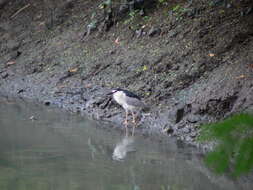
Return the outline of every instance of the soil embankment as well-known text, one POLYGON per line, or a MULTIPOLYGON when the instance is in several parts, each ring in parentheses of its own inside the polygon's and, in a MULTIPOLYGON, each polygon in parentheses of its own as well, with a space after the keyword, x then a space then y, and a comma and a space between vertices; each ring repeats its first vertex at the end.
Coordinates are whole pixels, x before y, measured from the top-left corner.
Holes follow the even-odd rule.
POLYGON ((161 132, 175 137, 193 144, 197 134, 199 125, 205 123, 221 119, 233 113, 253 109, 253 6, 251 1, 242 1, 238 2, 195 0, 190 2, 168 1, 155 5, 144 7, 144 12, 139 11, 129 14, 127 8, 117 5, 111 9, 117 14, 108 14, 106 7, 100 7, 102 1, 65 0, 10 1, 0 0, 0 93, 15 96, 32 98, 47 104, 55 104, 66 109, 76 112, 83 112, 102 120, 109 120, 118 124, 122 122, 124 114, 122 109, 113 104, 107 104, 108 98, 104 95, 109 89, 117 87, 126 88, 140 95, 151 108, 148 114, 143 114, 140 122, 139 131, 147 133, 154 132, 161 132))

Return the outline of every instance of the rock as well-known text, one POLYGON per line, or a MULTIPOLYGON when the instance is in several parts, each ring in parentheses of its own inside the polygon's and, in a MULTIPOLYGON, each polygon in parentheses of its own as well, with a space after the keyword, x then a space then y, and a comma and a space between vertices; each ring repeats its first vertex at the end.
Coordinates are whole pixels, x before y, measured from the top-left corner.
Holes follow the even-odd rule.
POLYGON ((46 101, 45 100, 44 105, 48 106, 52 103, 50 101, 46 101))
POLYGON ((168 133, 166 134, 170 135, 174 133, 174 130, 172 126, 170 125, 166 125, 163 129, 162 131, 165 133, 168 133))
POLYGON ((180 122, 175 125, 176 128, 183 132, 184 130, 185 127, 186 129, 186 121, 185 120, 181 120, 180 122))
POLYGON ((186 136, 185 139, 185 141, 190 142, 192 141, 192 138, 190 136, 186 136))
POLYGON ((25 90, 23 89, 21 89, 17 91, 17 95, 18 94, 25 92, 25 90))
POLYGON ((187 117, 187 121, 191 123, 195 123, 201 120, 201 116, 192 114, 189 114, 187 117))
POLYGON ((182 109, 178 109, 176 113, 176 119, 175 123, 177 123, 181 121, 184 115, 184 108, 180 108, 182 109))
POLYGON ((168 113, 168 120, 174 124, 175 124, 179 123, 182 119, 184 115, 184 106, 180 104, 179 105, 175 105, 174 104, 173 109, 169 110, 168 113))
POLYGON ((116 50, 110 50, 109 53, 111 55, 115 54, 116 52, 116 50))
POLYGON ((182 128, 182 132, 185 134, 189 134, 191 131, 190 127, 188 126, 186 126, 182 128))
POLYGON ((225 1, 226 0, 214 0, 212 1, 211 2, 212 6, 219 6, 224 5, 225 1))
POLYGON ((247 8, 243 13, 243 17, 244 16, 251 14, 253 12, 253 8, 251 7, 247 8))
POLYGON ((145 14, 143 9, 141 9, 139 13, 140 16, 144 16, 145 14))
POLYGON ((175 66, 170 69, 172 70, 176 70, 174 71, 179 70, 180 66, 179 65, 175 65, 175 66))
POLYGON ((12 50, 13 51, 17 50, 19 48, 20 44, 20 43, 14 40, 10 40, 7 45, 8 49, 12 50))
POLYGON ((135 31, 137 38, 138 38, 142 36, 143 29, 138 29, 140 30, 136 30, 136 33, 135 31))
POLYGON ((200 9, 194 8, 188 11, 186 12, 188 13, 186 13, 188 17, 193 17, 197 15, 197 13, 198 15, 200 11, 198 10, 200 9))
POLYGON ((193 138, 195 138, 197 136, 197 132, 195 131, 194 131, 190 133, 190 137, 193 138))
POLYGON ((122 15, 128 12, 129 8, 130 7, 126 4, 122 4, 119 8, 119 14, 122 15))
POLYGON ((104 109, 107 105, 107 103, 108 103, 106 98, 105 97, 97 96, 98 97, 93 97, 89 99, 86 103, 86 110, 87 108, 91 108, 100 107, 101 105, 102 109, 104 106, 104 109))
POLYGON ((28 118, 33 121, 38 119, 34 116, 32 116, 28 118))
POLYGON ((175 37, 178 33, 179 32, 172 30, 174 31, 170 31, 168 35, 169 38, 175 37))
POLYGON ((8 77, 10 75, 6 72, 2 73, 1 72, 1 77, 4 79, 8 77))
POLYGON ((152 27, 148 32, 148 36, 152 37, 156 35, 160 35, 161 31, 161 29, 159 28, 152 27))
POLYGON ((232 4, 231 3, 227 3, 226 7, 227 9, 232 8, 232 4))

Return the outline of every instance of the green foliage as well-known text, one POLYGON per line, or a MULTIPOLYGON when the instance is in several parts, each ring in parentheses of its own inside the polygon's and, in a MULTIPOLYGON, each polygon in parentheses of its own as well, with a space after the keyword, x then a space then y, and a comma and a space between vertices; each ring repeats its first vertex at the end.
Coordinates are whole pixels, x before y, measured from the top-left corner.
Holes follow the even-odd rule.
POLYGON ((243 173, 246 173, 251 171, 253 167, 253 116, 249 114, 238 114, 240 115, 235 115, 221 122, 216 123, 203 126, 201 128, 199 139, 201 141, 212 141, 216 143, 215 149, 207 154, 205 160, 208 166, 212 167, 218 173, 222 173, 230 171, 233 176, 238 176, 243 173))
POLYGON ((171 10, 175 16, 176 16, 177 20, 181 20, 182 19, 184 14, 188 11, 190 10, 188 9, 183 7, 179 4, 177 5, 174 6, 174 8, 173 6, 171 10))
POLYGON ((149 16, 144 16, 143 19, 146 23, 147 22, 152 18, 149 16))
POLYGON ((181 12, 182 9, 180 5, 179 4, 175 6, 172 8, 173 13, 174 12, 181 12))
POLYGON ((143 16, 142 10, 132 10, 134 11, 130 11, 128 15, 128 20, 127 18, 124 22, 125 25, 131 25, 131 28, 136 29, 140 28, 140 25, 144 25, 146 23, 150 21, 151 17, 146 15, 147 16, 143 16))
POLYGON ((158 3, 164 5, 168 5, 168 0, 158 0, 158 3))
POLYGON ((129 13, 129 18, 126 20, 125 20, 124 24, 128 24, 132 22, 133 22, 134 18, 135 19, 139 12, 139 10, 134 10, 130 12, 129 13))

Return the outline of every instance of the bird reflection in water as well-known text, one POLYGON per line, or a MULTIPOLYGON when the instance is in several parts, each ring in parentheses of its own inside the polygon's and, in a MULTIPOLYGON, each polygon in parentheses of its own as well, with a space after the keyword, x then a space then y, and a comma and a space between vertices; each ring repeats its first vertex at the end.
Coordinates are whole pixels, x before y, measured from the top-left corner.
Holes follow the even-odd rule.
POLYGON ((120 142, 117 143, 115 147, 112 155, 112 159, 118 161, 123 161, 129 152, 133 152, 135 151, 134 146, 134 129, 133 127, 132 135, 129 136, 128 132, 128 128, 126 128, 126 132, 124 137, 122 138, 120 142))

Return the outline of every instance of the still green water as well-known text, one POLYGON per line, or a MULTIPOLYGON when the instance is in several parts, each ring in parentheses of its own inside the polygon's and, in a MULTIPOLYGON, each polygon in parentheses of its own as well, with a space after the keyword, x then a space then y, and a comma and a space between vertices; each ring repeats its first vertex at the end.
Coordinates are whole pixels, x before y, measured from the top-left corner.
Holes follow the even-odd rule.
POLYGON ((84 117, 63 112, 55 108, 34 104, 24 101, 10 101, 0 97, 0 190, 198 190, 241 189, 233 181, 225 177, 218 177, 211 173, 203 164, 197 150, 181 146, 174 142, 158 142, 139 136, 131 137, 131 135, 126 136, 124 132, 116 130, 95 121, 91 121, 84 117))

